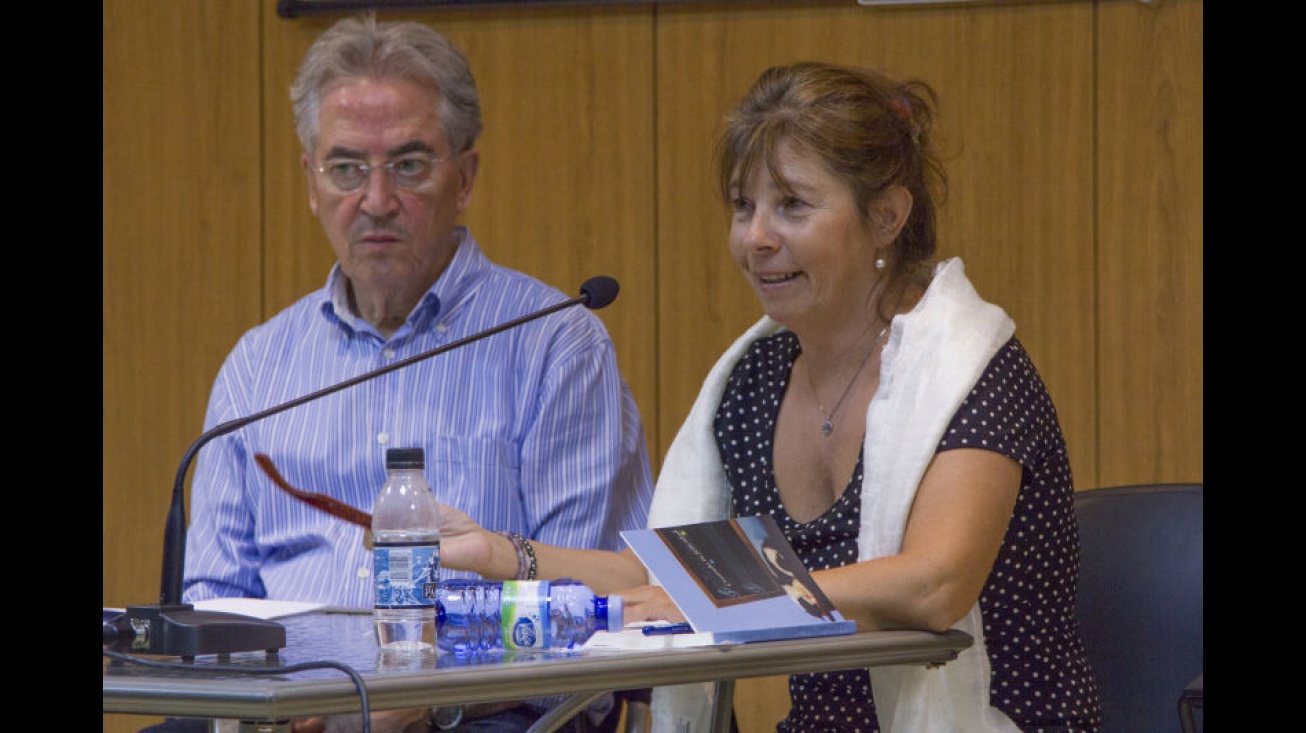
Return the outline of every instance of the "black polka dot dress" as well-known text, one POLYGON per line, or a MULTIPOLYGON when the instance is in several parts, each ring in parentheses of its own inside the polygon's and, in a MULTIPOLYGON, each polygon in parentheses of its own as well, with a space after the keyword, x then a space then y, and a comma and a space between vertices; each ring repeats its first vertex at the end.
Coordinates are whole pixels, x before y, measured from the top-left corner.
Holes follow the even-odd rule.
MULTIPOLYGON (((997 559, 979 600, 992 676, 990 702, 1028 733, 1096 733, 1101 715, 1096 689, 1083 648, 1074 609, 1078 569, 1078 538, 1073 509, 1073 487, 1065 445, 1050 397, 1023 347, 1014 337, 997 353, 945 432, 938 451, 967 447, 994 450, 1019 461, 1024 469, 1013 517, 997 559)), ((863 468, 861 456, 843 494, 825 514, 805 524, 794 521, 780 502, 772 461, 776 419, 800 345, 792 332, 782 331, 754 342, 733 370, 715 418, 715 437, 732 491, 734 513, 740 516, 771 514, 810 570, 844 566, 857 562, 863 468)), ((864 669, 790 675, 791 713, 775 728, 785 733, 871 733, 879 730, 868 671, 864 669)))

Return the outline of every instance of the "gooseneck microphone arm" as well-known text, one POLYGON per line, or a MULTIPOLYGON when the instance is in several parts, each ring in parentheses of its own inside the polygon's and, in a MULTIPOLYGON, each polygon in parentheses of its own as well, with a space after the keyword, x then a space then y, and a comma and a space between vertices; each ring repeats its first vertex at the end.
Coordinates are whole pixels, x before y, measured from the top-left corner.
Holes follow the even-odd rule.
POLYGON ((285 645, 284 628, 275 623, 234 614, 193 611, 193 606, 181 602, 185 560, 186 522, 184 487, 189 468, 199 450, 213 439, 270 416, 561 310, 580 304, 594 310, 607 306, 616 298, 619 288, 617 280, 604 276, 597 276, 585 281, 578 296, 416 355, 238 419, 219 424, 199 436, 185 452, 176 475, 165 525, 160 601, 158 607, 136 606, 108 625, 115 627, 117 634, 106 633, 106 643, 131 644, 132 649, 146 653, 192 657, 196 654, 219 653, 265 649, 272 652, 285 645), (204 627, 211 627, 214 633, 204 635, 204 627))

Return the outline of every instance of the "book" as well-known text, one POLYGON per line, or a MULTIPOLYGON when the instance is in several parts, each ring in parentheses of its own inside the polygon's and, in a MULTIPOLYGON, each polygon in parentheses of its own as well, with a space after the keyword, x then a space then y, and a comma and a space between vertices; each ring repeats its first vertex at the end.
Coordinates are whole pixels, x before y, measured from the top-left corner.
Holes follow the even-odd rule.
POLYGON ((771 516, 759 515, 652 529, 623 531, 622 536, 653 576, 659 581, 697 635, 710 634, 711 643, 735 643, 846 634, 856 631, 856 623, 845 619, 819 588, 771 516))

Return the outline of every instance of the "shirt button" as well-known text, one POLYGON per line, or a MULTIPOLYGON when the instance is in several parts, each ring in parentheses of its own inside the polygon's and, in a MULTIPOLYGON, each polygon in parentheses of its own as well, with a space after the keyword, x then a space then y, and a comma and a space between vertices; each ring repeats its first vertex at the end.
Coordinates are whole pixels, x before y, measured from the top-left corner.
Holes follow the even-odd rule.
POLYGON ((387 359, 393 359, 395 355, 394 349, 388 347, 382 350, 383 356, 387 359))
POLYGON ((377 439, 378 443, 383 445, 389 443, 389 436, 387 432, 382 432, 378 434, 377 439))
POLYGON ((439 322, 435 327, 436 333, 443 333, 447 331, 449 327, 446 322, 439 322))
POLYGON ((358 568, 357 574, 357 578, 364 579, 370 576, 370 570, 367 566, 363 566, 358 568))

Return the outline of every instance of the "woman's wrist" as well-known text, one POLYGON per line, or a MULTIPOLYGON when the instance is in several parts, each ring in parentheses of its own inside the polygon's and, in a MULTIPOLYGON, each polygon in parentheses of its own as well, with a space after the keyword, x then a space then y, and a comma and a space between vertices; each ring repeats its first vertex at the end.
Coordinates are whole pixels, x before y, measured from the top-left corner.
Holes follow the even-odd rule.
POLYGON ((510 571, 509 578, 519 580, 536 580, 538 573, 538 563, 533 544, 517 532, 502 530, 495 533, 508 540, 511 545, 515 562, 515 571, 510 571))
POLYGON ((465 569, 478 573, 482 577, 486 579, 504 580, 513 578, 517 561, 515 548, 511 540, 504 532, 482 529, 487 536, 485 540, 489 550, 488 555, 479 567, 470 567, 465 569))

